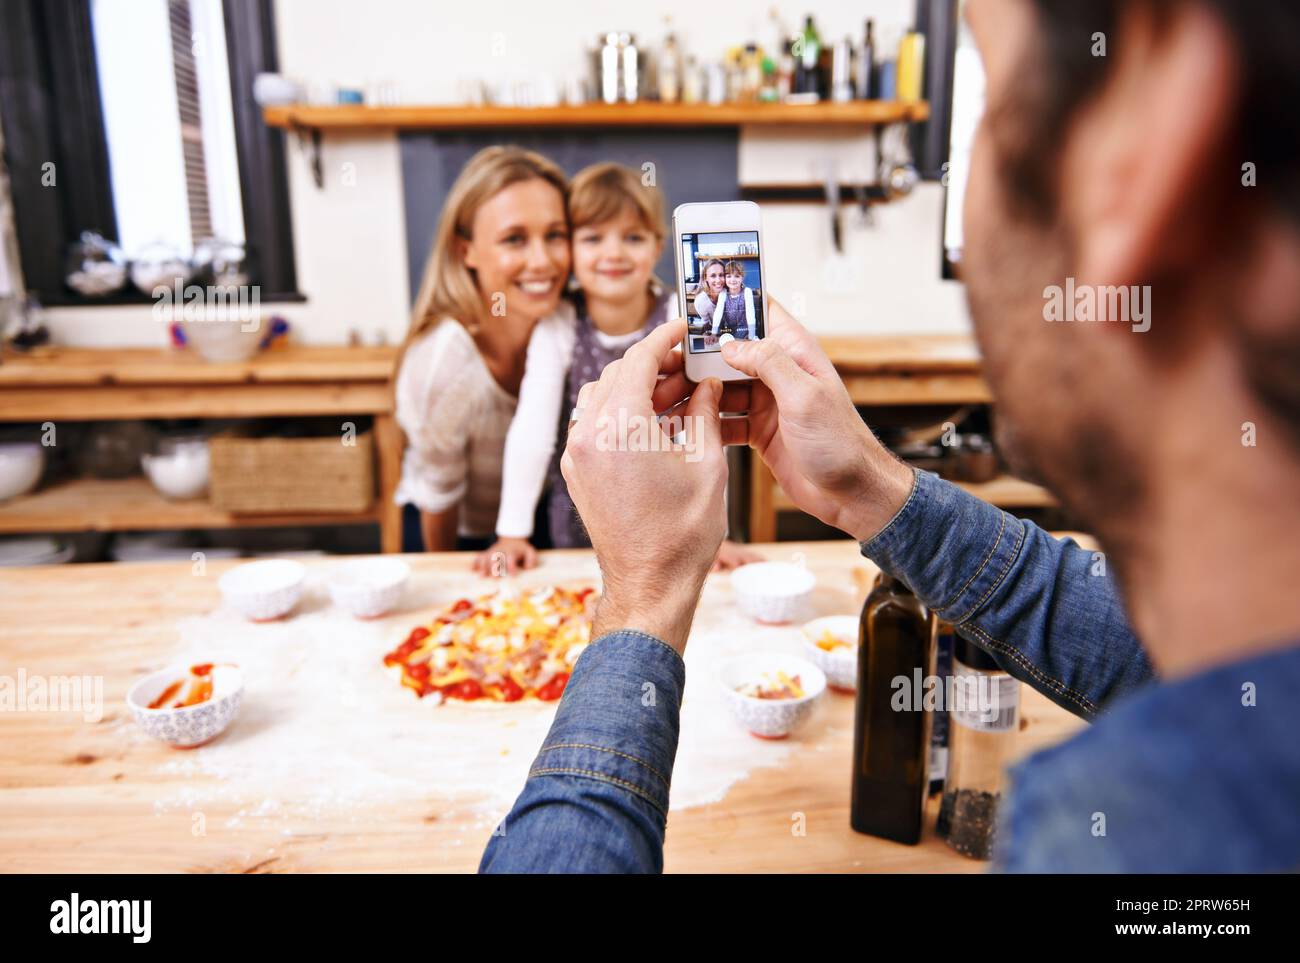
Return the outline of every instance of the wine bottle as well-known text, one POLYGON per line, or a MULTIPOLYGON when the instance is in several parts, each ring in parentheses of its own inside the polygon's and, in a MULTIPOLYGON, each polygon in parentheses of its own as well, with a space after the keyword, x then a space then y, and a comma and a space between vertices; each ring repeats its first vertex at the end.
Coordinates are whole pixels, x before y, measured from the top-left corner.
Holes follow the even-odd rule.
POLYGON ((923 809, 929 783, 927 764, 931 715, 923 709, 924 682, 934 674, 936 624, 918 598, 901 581, 882 573, 864 605, 860 626, 858 680, 856 699, 850 824, 855 831, 907 844, 917 844, 921 835, 923 809))

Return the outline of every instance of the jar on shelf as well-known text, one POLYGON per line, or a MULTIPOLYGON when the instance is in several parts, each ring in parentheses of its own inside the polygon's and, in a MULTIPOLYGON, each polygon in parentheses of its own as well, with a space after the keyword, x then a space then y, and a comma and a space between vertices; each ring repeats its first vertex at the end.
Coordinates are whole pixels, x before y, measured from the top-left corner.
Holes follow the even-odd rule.
POLYGON ((989 654, 961 635, 955 637, 949 710, 949 745, 948 766, 937 829, 951 848, 971 858, 989 860, 995 843, 998 812, 1005 786, 1005 770, 1015 745, 1019 717, 1020 683, 1005 672, 989 654))

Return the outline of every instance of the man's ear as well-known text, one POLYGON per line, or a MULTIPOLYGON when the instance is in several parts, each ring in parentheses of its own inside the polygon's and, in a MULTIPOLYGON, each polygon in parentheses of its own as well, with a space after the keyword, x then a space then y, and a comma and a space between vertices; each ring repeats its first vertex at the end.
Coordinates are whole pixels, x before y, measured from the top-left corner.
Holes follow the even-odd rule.
POLYGON ((1098 99, 1083 108, 1065 146, 1061 184, 1064 212, 1078 247, 1077 271, 1081 284, 1144 285, 1166 265, 1160 263, 1185 247, 1188 223, 1204 199, 1227 187, 1214 185, 1223 148, 1236 129, 1237 63, 1235 48, 1223 22, 1199 3, 1172 4, 1159 22, 1148 3, 1136 3, 1123 14, 1122 43, 1113 44, 1110 55, 1120 57, 1098 99))

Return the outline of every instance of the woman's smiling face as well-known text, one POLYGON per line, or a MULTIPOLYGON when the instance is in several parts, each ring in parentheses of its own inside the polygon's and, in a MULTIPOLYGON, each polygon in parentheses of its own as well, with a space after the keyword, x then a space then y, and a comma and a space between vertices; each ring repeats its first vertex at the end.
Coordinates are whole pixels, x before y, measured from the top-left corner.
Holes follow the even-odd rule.
POLYGON ((570 270, 569 236, 563 196, 550 182, 535 178, 510 185, 482 204, 474 215, 470 240, 464 242, 463 255, 465 264, 475 271, 477 285, 489 316, 499 317, 503 306, 506 318, 533 322, 555 310, 570 270))
POLYGON ((722 264, 713 264, 707 270, 705 276, 705 282, 708 289, 711 293, 715 295, 722 291, 724 284, 724 270, 722 264))
POLYGON ((617 216, 602 222, 584 225, 575 229, 573 236, 573 272, 587 297, 611 300, 631 298, 646 290, 660 254, 661 242, 642 222, 636 211, 627 205, 617 216))
POLYGON ((728 274, 725 278, 726 286, 730 294, 736 295, 740 293, 744 285, 744 275, 728 274))

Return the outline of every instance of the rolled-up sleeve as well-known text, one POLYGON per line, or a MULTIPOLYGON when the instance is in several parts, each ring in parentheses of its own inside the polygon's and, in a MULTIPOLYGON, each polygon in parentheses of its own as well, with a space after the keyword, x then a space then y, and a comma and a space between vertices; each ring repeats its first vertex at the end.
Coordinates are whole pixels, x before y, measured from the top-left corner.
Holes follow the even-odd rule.
POLYGON ((678 743, 680 706, 686 673, 680 655, 661 640, 640 632, 625 630, 605 635, 591 644, 578 660, 550 730, 532 766, 524 790, 488 844, 479 867, 482 872, 660 872, 672 770, 678 743))
POLYGON ((989 652, 1007 672, 1076 714, 1092 719, 1106 703, 1149 682, 1155 674, 1130 625, 1115 581, 1103 555, 1085 550, 1072 540, 1054 538, 1032 523, 1000 510, 928 472, 918 470, 910 497, 890 523, 862 548, 863 554, 907 584, 928 607, 955 626, 957 631, 989 652))

